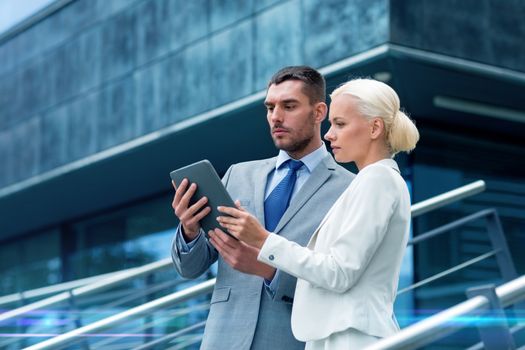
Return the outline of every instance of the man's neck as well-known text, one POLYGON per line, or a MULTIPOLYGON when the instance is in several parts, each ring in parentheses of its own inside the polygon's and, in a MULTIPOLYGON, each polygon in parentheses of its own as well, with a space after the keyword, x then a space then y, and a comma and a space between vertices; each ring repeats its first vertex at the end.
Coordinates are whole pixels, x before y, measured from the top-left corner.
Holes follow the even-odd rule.
POLYGON ((298 160, 304 157, 320 148, 323 143, 322 140, 318 140, 317 142, 313 142, 309 144, 304 148, 301 150, 294 152, 287 152, 290 157, 294 159, 298 160))

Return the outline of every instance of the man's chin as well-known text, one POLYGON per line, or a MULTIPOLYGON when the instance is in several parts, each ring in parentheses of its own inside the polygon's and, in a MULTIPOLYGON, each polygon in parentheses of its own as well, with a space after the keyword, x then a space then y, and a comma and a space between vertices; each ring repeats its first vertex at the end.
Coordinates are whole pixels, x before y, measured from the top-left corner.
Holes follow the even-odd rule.
POLYGON ((284 141, 286 140, 278 139, 274 139, 274 144, 277 149, 285 151, 289 151, 291 145, 289 144, 291 143, 284 141))

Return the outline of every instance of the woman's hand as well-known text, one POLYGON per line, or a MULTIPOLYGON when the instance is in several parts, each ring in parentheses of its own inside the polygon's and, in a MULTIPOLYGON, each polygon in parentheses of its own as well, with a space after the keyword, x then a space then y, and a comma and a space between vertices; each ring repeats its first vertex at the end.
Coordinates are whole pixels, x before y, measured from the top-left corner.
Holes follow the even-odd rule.
POLYGON ((256 218, 241 207, 239 202, 236 201, 237 208, 219 206, 218 210, 222 213, 230 216, 219 216, 217 219, 220 224, 232 235, 249 245, 260 249, 264 243, 269 234, 256 218))

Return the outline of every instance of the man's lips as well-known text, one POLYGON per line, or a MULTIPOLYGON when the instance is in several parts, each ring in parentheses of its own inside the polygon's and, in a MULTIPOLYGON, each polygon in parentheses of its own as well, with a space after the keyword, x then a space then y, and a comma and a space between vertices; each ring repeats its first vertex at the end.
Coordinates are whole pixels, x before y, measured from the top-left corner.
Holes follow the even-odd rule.
POLYGON ((272 131, 272 133, 277 135, 287 133, 288 131, 287 129, 281 128, 274 128, 272 131))

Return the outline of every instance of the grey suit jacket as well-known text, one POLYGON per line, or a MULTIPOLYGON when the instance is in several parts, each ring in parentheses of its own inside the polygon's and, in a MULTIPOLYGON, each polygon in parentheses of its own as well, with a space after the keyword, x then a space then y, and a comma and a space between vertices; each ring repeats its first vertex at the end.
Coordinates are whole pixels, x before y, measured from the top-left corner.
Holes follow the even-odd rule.
MULTIPOLYGON (((174 242, 172 249, 172 257, 177 271, 185 278, 195 278, 201 275, 218 259, 218 269, 217 282, 211 300, 211 305, 201 349, 237 349, 262 349, 304 349, 304 343, 298 342, 293 336, 291 330, 291 311, 296 282, 296 278, 281 272, 278 286, 273 297, 264 291, 264 280, 260 277, 242 273, 231 268, 218 254, 202 234, 191 250, 186 253, 180 252, 174 242)), ((307 181, 293 199, 274 232, 304 246, 334 202, 349 185, 354 175, 336 163, 329 155, 315 168, 307 181)), ((236 164, 229 168, 223 179, 224 184, 234 200, 239 199, 243 207, 255 216, 264 226, 264 198, 267 176, 275 167, 276 158, 267 159, 236 164)))

